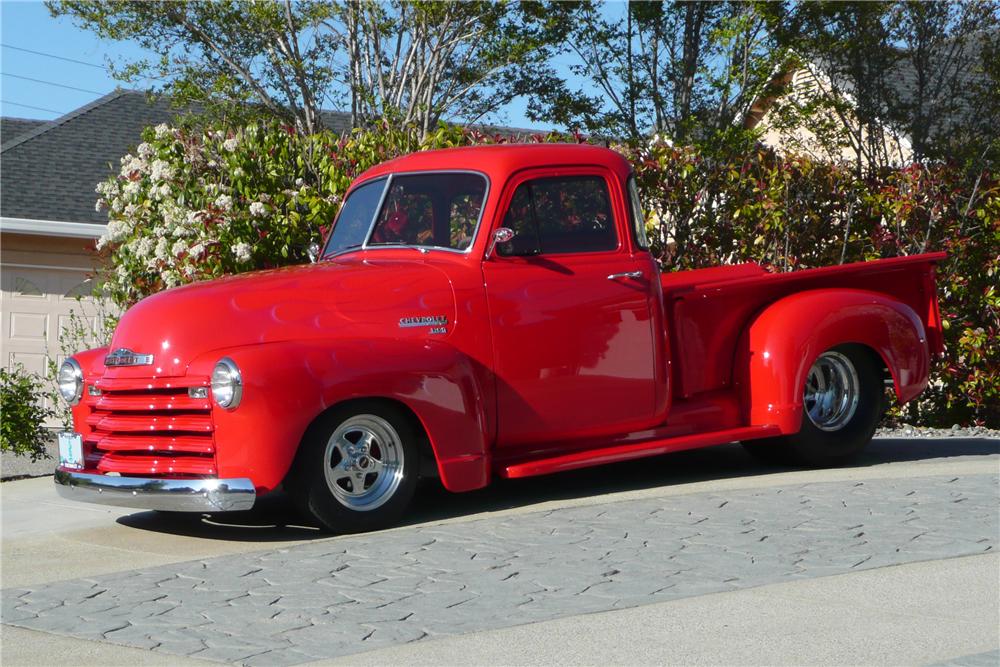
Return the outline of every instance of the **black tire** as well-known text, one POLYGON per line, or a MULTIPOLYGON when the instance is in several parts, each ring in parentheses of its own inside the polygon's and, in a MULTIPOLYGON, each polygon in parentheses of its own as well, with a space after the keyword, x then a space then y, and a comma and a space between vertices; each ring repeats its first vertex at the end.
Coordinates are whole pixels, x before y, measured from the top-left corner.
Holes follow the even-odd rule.
POLYGON ((334 533, 353 533, 370 531, 393 525, 403 516, 415 492, 420 470, 420 451, 417 434, 409 417, 398 407, 378 401, 356 401, 335 409, 312 425, 305 435, 285 484, 288 494, 300 510, 334 533), (363 443, 370 434, 369 449, 363 443))
POLYGON ((843 345, 826 350, 814 362, 804 390, 802 426, 796 434, 744 442, 743 446, 753 456, 765 463, 809 468, 834 467, 848 462, 859 454, 870 442, 884 411, 884 393, 882 369, 868 349, 857 345, 843 345), (850 368, 856 378, 856 401, 854 409, 838 415, 834 407, 830 415, 822 416, 824 403, 810 398, 808 383, 814 371, 821 375, 830 365, 837 367, 846 362, 851 367, 845 370, 850 385, 850 368), (810 416, 810 404, 815 408, 810 416))

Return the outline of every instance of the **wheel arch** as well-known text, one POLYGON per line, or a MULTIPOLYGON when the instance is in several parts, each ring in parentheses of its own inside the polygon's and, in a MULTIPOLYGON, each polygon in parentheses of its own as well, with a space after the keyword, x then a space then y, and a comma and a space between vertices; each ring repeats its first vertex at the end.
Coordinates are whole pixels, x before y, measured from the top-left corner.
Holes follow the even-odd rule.
POLYGON ((233 411, 217 410, 216 428, 219 470, 252 478, 260 494, 274 488, 285 479, 308 428, 331 409, 356 400, 385 400, 401 406, 425 434, 441 480, 449 491, 463 491, 483 487, 489 482, 490 466, 481 371, 473 360, 442 341, 385 339, 341 340, 326 341, 293 341, 255 345, 224 351, 240 366, 245 384, 242 405, 233 411))
POLYGON ((825 350, 844 345, 857 345, 864 349, 891 378, 897 400, 902 403, 912 399, 927 386, 930 358, 926 336, 921 320, 907 305, 878 292, 850 289, 822 289, 806 291, 782 298, 763 309, 747 327, 738 353, 736 383, 742 397, 748 423, 753 425, 776 424, 785 433, 796 433, 800 428, 802 416, 802 394, 806 375, 814 360, 825 350))

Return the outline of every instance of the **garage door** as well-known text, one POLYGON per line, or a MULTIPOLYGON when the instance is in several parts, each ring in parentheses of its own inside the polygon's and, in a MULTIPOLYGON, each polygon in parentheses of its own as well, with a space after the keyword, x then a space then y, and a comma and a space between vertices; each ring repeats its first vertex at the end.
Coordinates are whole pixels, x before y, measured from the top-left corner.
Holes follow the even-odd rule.
POLYGON ((3 363, 9 367, 19 363, 26 369, 43 377, 48 373, 46 361, 50 356, 60 364, 63 359, 60 342, 61 331, 70 325, 71 315, 82 321, 92 333, 97 331, 97 305, 91 296, 92 285, 84 270, 73 268, 38 267, 4 265, 0 271, 0 283, 2 306, 2 337, 3 363))

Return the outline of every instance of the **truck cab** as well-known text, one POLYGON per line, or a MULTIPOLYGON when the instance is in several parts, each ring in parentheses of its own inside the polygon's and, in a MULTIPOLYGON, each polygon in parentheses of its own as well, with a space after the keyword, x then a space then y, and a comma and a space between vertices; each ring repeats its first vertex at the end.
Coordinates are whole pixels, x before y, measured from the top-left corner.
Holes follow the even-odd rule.
POLYGON ((524 477, 739 440, 761 458, 805 465, 835 465, 866 445, 886 404, 885 385, 904 403, 925 389, 931 357, 942 349, 933 274, 940 253, 779 274, 751 264, 663 274, 649 251, 640 200, 629 162, 613 151, 592 146, 539 144, 472 147, 417 153, 378 165, 355 179, 316 263, 189 285, 150 296, 123 315, 109 347, 81 353, 66 361, 59 378, 73 407, 74 431, 63 435, 56 484, 65 497, 157 509, 220 511, 249 508, 258 497, 282 486, 303 510, 332 531, 349 532, 387 526, 403 515, 421 476, 434 476, 456 493, 486 486, 494 476, 524 477))

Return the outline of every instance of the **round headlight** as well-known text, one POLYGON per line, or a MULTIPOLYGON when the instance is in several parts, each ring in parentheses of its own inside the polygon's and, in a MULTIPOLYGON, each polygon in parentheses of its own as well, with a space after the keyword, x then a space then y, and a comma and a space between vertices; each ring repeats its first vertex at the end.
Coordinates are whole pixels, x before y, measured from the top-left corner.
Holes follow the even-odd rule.
POLYGON ((239 368, 232 360, 227 357, 218 361, 213 370, 211 378, 211 388, 213 397, 216 403, 224 408, 233 409, 238 406, 242 395, 242 378, 239 368))
POLYGON ((59 391, 64 400, 70 405, 76 405, 79 401, 82 395, 83 383, 83 375, 82 370, 78 363, 72 358, 68 358, 61 365, 57 377, 57 382, 59 391))

